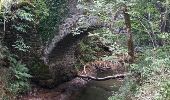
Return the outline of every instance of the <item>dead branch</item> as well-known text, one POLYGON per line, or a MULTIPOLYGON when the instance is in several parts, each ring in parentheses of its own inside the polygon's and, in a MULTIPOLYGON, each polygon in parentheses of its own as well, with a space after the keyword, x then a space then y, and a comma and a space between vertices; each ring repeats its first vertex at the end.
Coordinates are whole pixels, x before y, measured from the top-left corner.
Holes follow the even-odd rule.
POLYGON ((92 76, 82 75, 78 75, 79 78, 84 78, 93 80, 98 81, 104 81, 108 80, 113 79, 123 78, 131 74, 127 73, 125 74, 118 74, 111 76, 102 77, 102 78, 92 76))

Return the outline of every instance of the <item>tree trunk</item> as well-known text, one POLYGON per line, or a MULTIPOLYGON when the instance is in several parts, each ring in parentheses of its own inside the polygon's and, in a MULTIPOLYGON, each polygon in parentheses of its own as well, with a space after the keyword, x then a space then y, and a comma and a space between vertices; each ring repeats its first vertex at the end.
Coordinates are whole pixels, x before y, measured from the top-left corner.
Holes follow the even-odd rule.
POLYGON ((133 62, 134 60, 134 46, 132 37, 131 26, 130 15, 128 14, 128 10, 126 5, 125 4, 123 11, 125 22, 127 34, 127 39, 128 37, 127 43, 128 49, 128 53, 131 57, 132 58, 130 62, 133 62))

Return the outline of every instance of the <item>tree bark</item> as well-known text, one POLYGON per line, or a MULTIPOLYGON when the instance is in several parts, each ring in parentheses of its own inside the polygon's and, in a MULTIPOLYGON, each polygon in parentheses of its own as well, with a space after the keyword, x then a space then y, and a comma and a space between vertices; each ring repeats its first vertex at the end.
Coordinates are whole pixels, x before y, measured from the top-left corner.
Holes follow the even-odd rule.
POLYGON ((134 60, 134 47, 133 40, 132 36, 131 27, 130 15, 128 14, 128 10, 126 5, 125 4, 123 11, 125 22, 127 34, 127 39, 128 37, 127 43, 128 49, 128 53, 132 58, 130 62, 133 62, 134 60))

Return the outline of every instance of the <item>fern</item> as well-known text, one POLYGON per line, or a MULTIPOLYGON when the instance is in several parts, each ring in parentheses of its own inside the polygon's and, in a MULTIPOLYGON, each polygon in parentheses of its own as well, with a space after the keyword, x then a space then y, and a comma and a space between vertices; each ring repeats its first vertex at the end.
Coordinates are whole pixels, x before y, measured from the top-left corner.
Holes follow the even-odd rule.
POLYGON ((16 94, 27 91, 30 87, 29 84, 28 79, 32 77, 30 74, 28 74, 29 71, 25 64, 22 64, 21 61, 17 61, 14 57, 9 57, 11 66, 9 70, 10 70, 11 75, 10 75, 11 77, 9 83, 9 88, 8 86, 9 91, 15 94, 16 94))

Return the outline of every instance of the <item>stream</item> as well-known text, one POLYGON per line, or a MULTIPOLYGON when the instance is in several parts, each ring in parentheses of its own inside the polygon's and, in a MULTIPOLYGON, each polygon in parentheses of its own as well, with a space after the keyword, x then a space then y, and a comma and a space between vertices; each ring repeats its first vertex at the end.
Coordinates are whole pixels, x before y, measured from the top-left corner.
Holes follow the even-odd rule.
POLYGON ((88 83, 84 83, 86 84, 83 88, 81 84, 80 88, 79 85, 78 87, 79 83, 83 84, 82 83, 80 79, 73 79, 75 80, 69 82, 74 83, 71 85, 66 84, 68 83, 61 84, 61 86, 51 89, 46 89, 38 86, 34 86, 34 87, 28 94, 24 95, 23 95, 18 99, 16 100, 108 100, 109 97, 113 95, 113 92, 117 92, 123 83, 123 80, 121 79, 114 79, 103 81, 89 81, 88 83), (72 92, 67 92, 71 89, 72 92), (80 82, 74 82, 78 80, 80 82), (75 88, 76 87, 78 88, 75 88))
POLYGON ((119 88, 121 85, 123 81, 121 80, 108 80, 106 81, 90 81, 87 86, 87 87, 81 90, 76 99, 77 100, 108 100, 109 97, 113 95, 113 92, 115 92, 119 90, 119 88))
MULTIPOLYGON (((75 100, 108 100, 109 97, 113 95, 114 92, 117 92, 123 83, 123 79, 109 79, 111 80, 99 81, 89 81, 89 82, 85 88, 80 91, 78 92, 80 92, 77 96, 75 100)), ((105 77, 111 75, 116 74, 116 72, 111 71, 109 72, 104 72, 98 73, 98 75, 96 76, 101 77, 105 77)))

